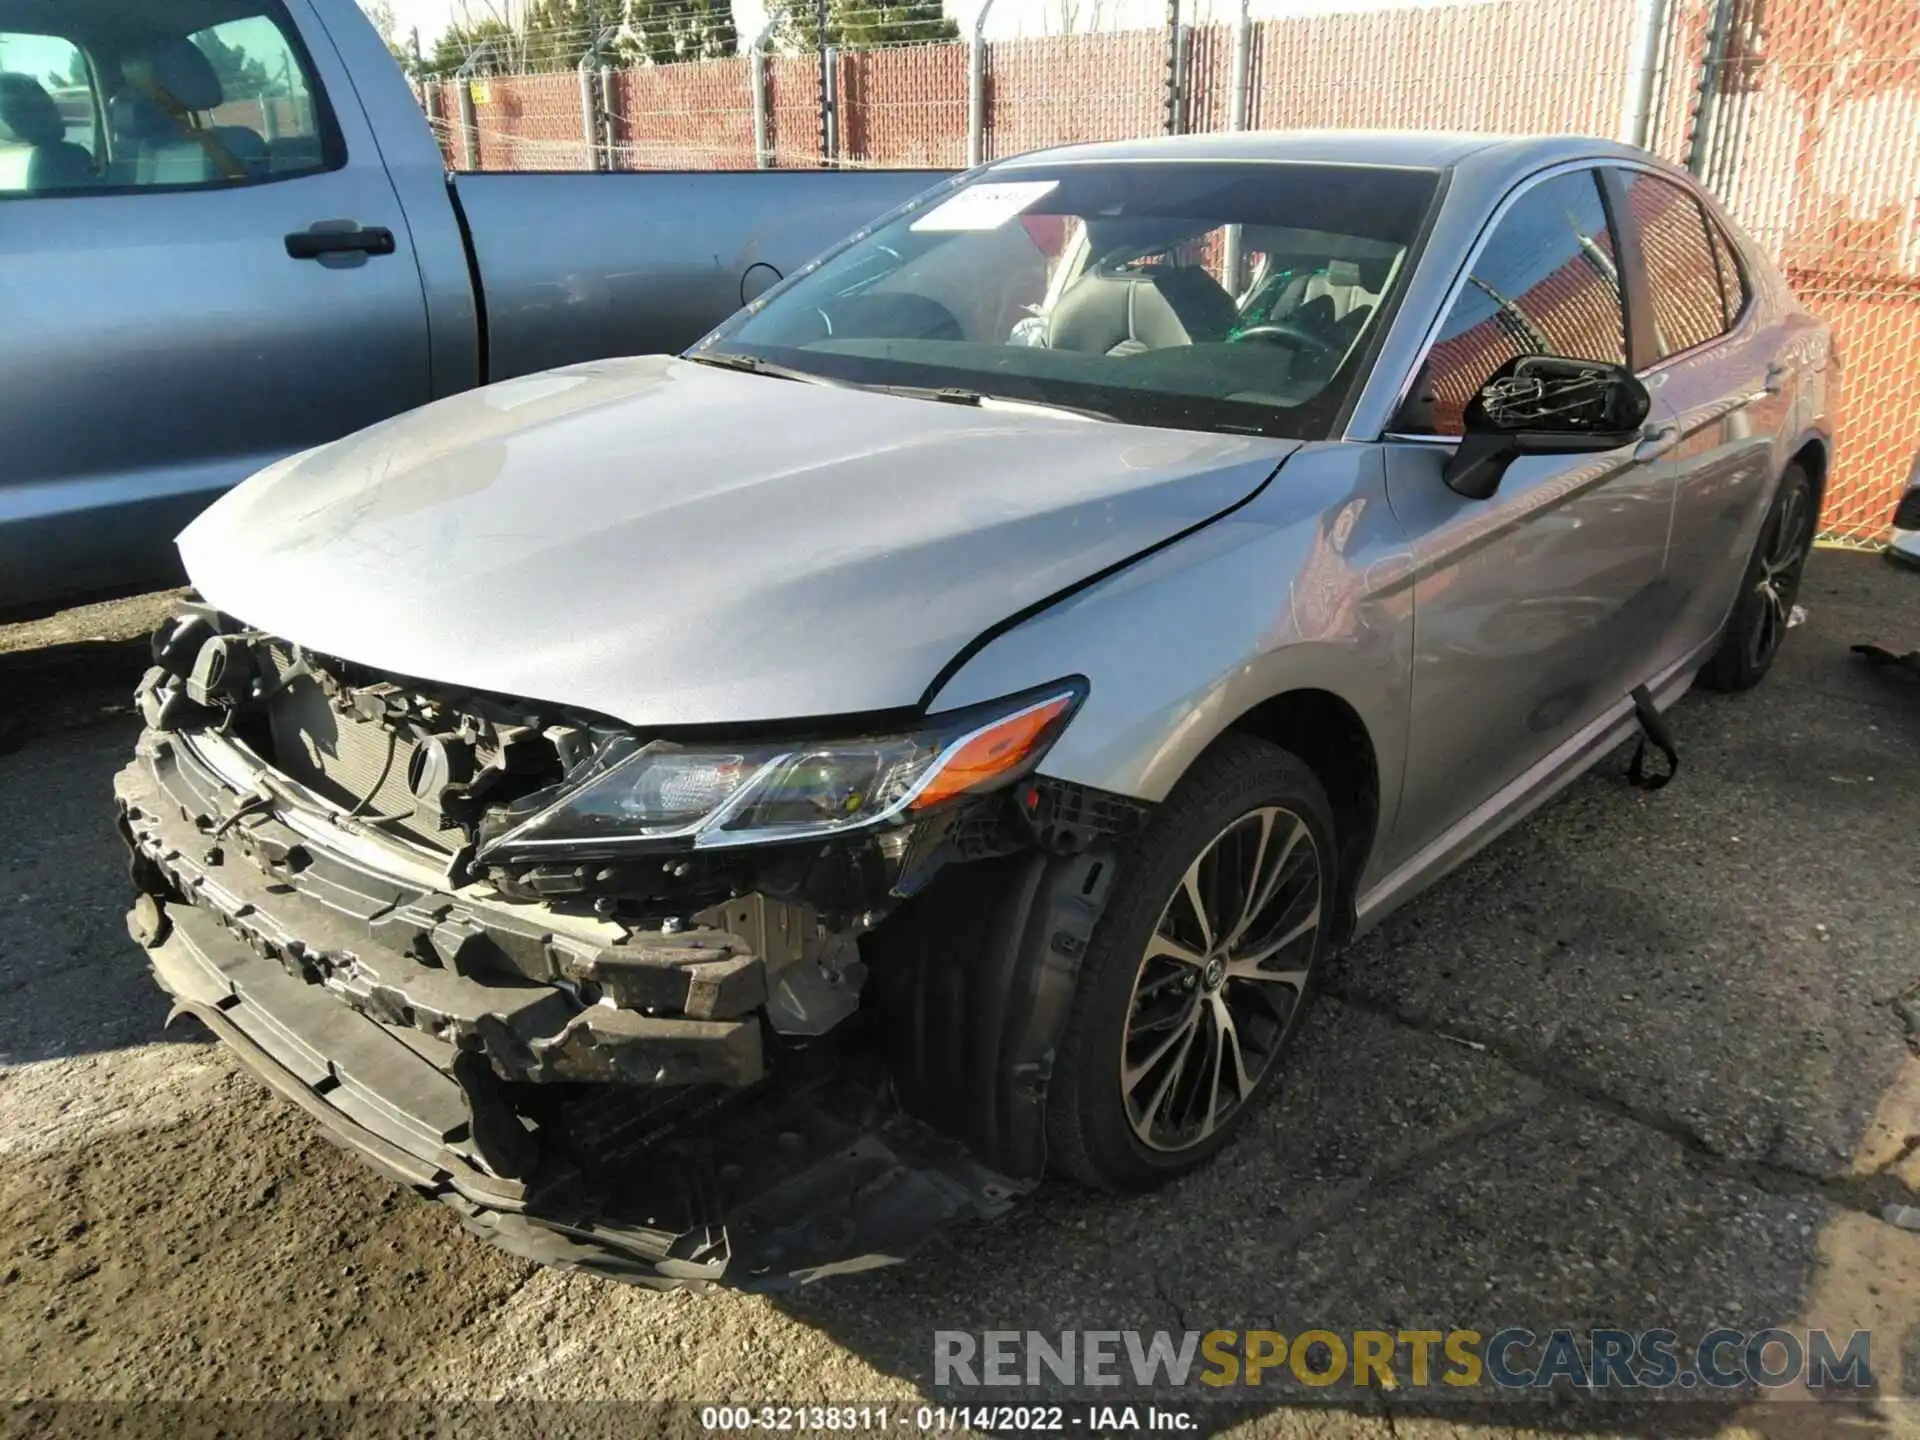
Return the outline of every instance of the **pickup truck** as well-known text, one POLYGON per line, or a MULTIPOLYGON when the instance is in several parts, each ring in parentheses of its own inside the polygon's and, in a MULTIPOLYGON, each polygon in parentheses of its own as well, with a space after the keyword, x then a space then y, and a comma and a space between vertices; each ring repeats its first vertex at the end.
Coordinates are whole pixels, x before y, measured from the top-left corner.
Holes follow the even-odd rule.
POLYGON ((940 177, 926 171, 450 174, 426 119, 384 43, 350 0, 0 0, 0 395, 0 610, 177 575, 174 535, 221 492, 264 466, 443 396, 566 363, 682 349, 785 273, 940 177))

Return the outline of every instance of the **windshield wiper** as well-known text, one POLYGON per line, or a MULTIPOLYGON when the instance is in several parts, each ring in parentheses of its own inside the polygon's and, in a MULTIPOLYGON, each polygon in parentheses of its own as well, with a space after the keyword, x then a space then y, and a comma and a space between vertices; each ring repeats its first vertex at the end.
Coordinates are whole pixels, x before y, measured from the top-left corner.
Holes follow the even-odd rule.
POLYGON ((754 356, 728 353, 710 354, 688 354, 681 357, 695 363, 775 378, 813 384, 838 385, 842 383, 831 378, 764 360, 754 356))
POLYGON ((1056 412, 1101 421, 1118 422, 1119 417, 1111 413, 1090 408, 1004 395, 987 394, 958 387, 923 387, 904 385, 876 384, 862 387, 897 396, 970 406, 978 408, 986 402, 1056 412))
POLYGON ((1062 413, 1099 421, 1118 422, 1119 417, 1111 413, 1084 407, 978 392, 958 387, 930 387, 849 381, 793 368, 749 355, 729 353, 682 356, 692 362, 759 375, 805 383, 871 391, 910 398, 979 407, 984 403, 1001 404, 1062 413))

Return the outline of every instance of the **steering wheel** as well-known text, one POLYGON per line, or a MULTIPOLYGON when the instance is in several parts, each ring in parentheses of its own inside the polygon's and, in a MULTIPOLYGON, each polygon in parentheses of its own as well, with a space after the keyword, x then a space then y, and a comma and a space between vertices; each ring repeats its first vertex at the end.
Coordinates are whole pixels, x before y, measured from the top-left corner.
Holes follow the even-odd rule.
POLYGON ((1344 348, 1339 342, 1331 340, 1304 327, 1283 321, 1270 321, 1252 326, 1231 338, 1233 343, 1251 341, 1291 343, 1312 349, 1324 355, 1338 355, 1344 348))

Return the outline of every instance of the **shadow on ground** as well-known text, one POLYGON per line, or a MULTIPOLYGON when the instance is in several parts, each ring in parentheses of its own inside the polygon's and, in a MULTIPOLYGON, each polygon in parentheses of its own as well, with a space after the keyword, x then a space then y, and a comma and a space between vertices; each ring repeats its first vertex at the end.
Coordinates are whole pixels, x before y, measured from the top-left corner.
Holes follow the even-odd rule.
POLYGON ((72 641, 35 649, 0 653, 0 693, 10 698, 0 710, 0 757, 19 750, 36 737, 55 735, 133 713, 133 690, 151 659, 146 638, 72 641))
MULTIPOLYGON (((1216 1164, 1151 1196, 1119 1201, 1049 1187, 1001 1227, 971 1229, 919 1263, 780 1299, 781 1310, 945 1402, 1128 1398, 1130 1391, 935 1386, 934 1331, 1041 1330, 1327 1330, 1671 1328, 1689 1345, 1710 1328, 1820 1323, 1873 1328, 1876 1369, 1920 1388, 1920 1238, 1882 1223, 1881 1205, 1913 1194, 1888 1168, 1858 1174, 1879 1126, 1920 1123, 1920 1113, 1886 1109, 1920 1051, 1920 894, 1911 867, 1920 824, 1920 706, 1904 681, 1871 672, 1846 647, 1902 627, 1920 633, 1920 586, 1866 557, 1820 555, 1802 597, 1812 613, 1763 689, 1745 696, 1693 695, 1674 714, 1685 767, 1678 783, 1653 797, 1626 786, 1615 759, 1341 957, 1296 1050, 1284 1092, 1216 1164)), ((1680 1389, 1650 1409, 1574 1399, 1563 1382, 1546 1405, 1408 1387, 1403 1354, 1397 1394, 1283 1384, 1263 1405, 1334 1406, 1352 1421, 1433 1413, 1450 1421, 1559 1426, 1619 1433, 1707 1433, 1727 1423, 1727 1411, 1680 1389)), ((1763 1433, 1903 1432, 1912 1422, 1802 1404, 1773 1407, 1763 1433)))

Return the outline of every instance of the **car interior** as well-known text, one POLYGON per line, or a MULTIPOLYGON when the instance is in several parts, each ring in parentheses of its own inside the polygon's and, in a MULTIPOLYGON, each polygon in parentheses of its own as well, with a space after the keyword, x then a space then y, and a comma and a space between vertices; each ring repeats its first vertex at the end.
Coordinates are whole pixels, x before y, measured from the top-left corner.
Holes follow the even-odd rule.
POLYGON ((10 174, 0 175, 0 183, 8 188, 30 191, 56 190, 92 183, 99 176, 91 150, 67 139, 68 123, 51 93, 31 75, 17 72, 0 72, 0 142, 8 142, 0 156, 10 174))
MULTIPOLYGON (((850 281, 805 329, 786 333, 785 342, 842 354, 1008 370, 1010 366, 1110 386, 1173 385, 1224 398, 1293 405, 1323 389, 1358 350, 1402 263, 1406 247, 1365 237, 1286 227, 1237 226, 1242 285, 1231 288, 1224 278, 1229 227, 1201 219, 1104 221, 1074 219, 1075 241, 1053 265, 1019 268, 1005 238, 993 243, 1007 254, 993 266, 999 285, 979 285, 977 253, 951 276, 939 248, 850 281), (1007 289, 1027 303, 1008 306, 1007 289)), ((1019 237, 1020 227, 1008 226, 1002 237, 1019 237)))
POLYGON ((0 64, 15 66, 0 73, 0 192, 33 193, 62 190, 242 183, 323 168, 326 159, 307 76, 283 30, 258 3, 188 0, 136 5, 124 0, 0 0, 0 64))

